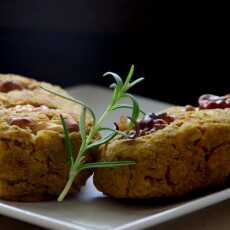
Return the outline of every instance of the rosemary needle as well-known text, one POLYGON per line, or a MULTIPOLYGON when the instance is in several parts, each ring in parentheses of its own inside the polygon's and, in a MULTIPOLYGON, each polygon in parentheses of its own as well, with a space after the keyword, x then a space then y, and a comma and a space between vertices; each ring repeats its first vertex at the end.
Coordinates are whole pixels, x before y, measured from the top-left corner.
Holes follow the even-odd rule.
POLYGON ((124 83, 120 76, 115 73, 111 72, 107 72, 102 76, 112 76, 116 82, 109 87, 113 88, 113 93, 111 102, 108 105, 105 110, 97 120, 95 114, 89 106, 82 102, 78 100, 71 97, 67 97, 51 91, 43 87, 42 88, 47 91, 63 98, 79 104, 83 106, 82 113, 81 111, 79 126, 82 142, 76 159, 73 158, 73 153, 72 146, 67 127, 64 119, 62 115, 59 115, 63 126, 64 132, 64 137, 68 161, 70 165, 69 177, 67 182, 63 190, 59 196, 58 199, 59 202, 63 200, 68 193, 76 177, 82 170, 87 169, 93 168, 112 167, 119 167, 123 166, 132 165, 136 162, 128 160, 124 161, 97 162, 89 163, 85 162, 85 157, 86 151, 92 148, 98 147, 108 142, 112 139, 117 135, 125 135, 127 134, 115 129, 104 127, 101 126, 105 118, 112 112, 119 109, 128 108, 132 110, 130 119, 132 126, 139 117, 140 113, 142 113, 138 103, 133 95, 126 92, 135 85, 142 81, 145 78, 139 78, 131 82, 132 77, 134 72, 134 66, 132 65, 127 77, 124 83), (91 129, 87 133, 86 128, 86 117, 87 109, 92 116, 93 122, 91 129), (104 130, 110 131, 107 135, 95 141, 94 140, 98 133, 104 130), (128 98, 131 102, 131 104, 120 104, 119 101, 124 98, 128 98))

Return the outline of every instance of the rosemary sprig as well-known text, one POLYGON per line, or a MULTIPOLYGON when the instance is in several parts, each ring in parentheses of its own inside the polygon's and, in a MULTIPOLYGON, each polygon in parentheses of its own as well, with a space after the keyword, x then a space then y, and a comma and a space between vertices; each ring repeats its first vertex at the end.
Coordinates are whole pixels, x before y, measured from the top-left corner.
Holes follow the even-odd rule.
POLYGON ((83 106, 83 108, 80 117, 80 122, 79 126, 82 142, 76 159, 73 158, 72 146, 68 131, 67 126, 64 119, 62 115, 60 117, 63 126, 65 143, 67 154, 68 161, 70 165, 69 177, 67 182, 63 190, 59 196, 57 201, 62 201, 65 197, 70 189, 76 177, 82 170, 87 169, 93 168, 112 167, 119 167, 124 166, 131 165, 135 164, 135 161, 121 161, 101 162, 87 163, 85 160, 85 155, 88 150, 99 146, 106 143, 112 139, 117 135, 121 135, 126 136, 127 134, 116 129, 102 127, 102 123, 109 113, 122 108, 127 108, 132 109, 132 113, 130 119, 130 126, 132 127, 142 111, 140 109, 139 105, 134 96, 126 92, 135 85, 143 80, 145 78, 139 78, 131 83, 131 81, 134 71, 134 66, 132 65, 128 75, 124 83, 120 76, 112 72, 107 72, 102 76, 112 76, 116 82, 109 87, 113 88, 113 93, 111 101, 97 121, 95 114, 92 109, 84 103, 76 99, 67 97, 43 88, 47 91, 63 98, 79 104, 83 106), (86 127, 86 115, 87 109, 92 116, 93 122, 92 126, 89 132, 87 134, 86 127), (110 132, 106 136, 94 142, 94 140, 98 133, 105 130, 110 132), (128 98, 131 102, 131 105, 124 104, 120 104, 119 101, 124 98, 128 98))

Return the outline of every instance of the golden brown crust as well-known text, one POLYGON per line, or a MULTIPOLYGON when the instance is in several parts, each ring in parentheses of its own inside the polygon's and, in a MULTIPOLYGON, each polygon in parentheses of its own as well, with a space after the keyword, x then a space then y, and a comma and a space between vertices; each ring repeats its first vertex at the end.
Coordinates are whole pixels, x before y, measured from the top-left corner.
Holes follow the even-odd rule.
MULTIPOLYGON (((7 108, 0 109, 0 197, 4 199, 13 200, 37 201, 57 197, 65 185, 68 175, 68 165, 66 160, 66 156, 63 135, 63 129, 60 120, 61 113, 67 121, 71 119, 71 137, 73 144, 74 152, 77 153, 81 142, 80 134, 77 129, 73 130, 73 120, 72 116, 60 110, 47 108, 43 106, 39 107, 35 107, 31 105, 23 105, 7 108)), ((72 193, 78 191, 91 173, 91 171, 86 171, 78 176, 72 189, 72 193)), ((89 154, 86 160, 90 160, 91 156, 89 154)))
POLYGON ((28 78, 23 76, 12 74, 0 74, 0 85, 2 82, 6 82, 13 81, 17 83, 22 86, 22 89, 28 89, 32 90, 38 87, 39 87, 40 83, 37 81, 33 79, 28 78))
MULTIPOLYGON (((0 106, 5 107, 10 107, 18 105, 23 105, 30 104, 36 106, 45 105, 51 108, 61 109, 66 112, 72 114, 75 118, 79 120, 81 110, 81 106, 75 103, 71 102, 59 97, 47 92, 39 87, 42 85, 45 88, 70 98, 70 95, 64 90, 61 87, 44 82, 40 82, 29 78, 17 75, 11 74, 0 74, 0 106), (1 90, 1 84, 7 81, 13 82, 20 85, 21 87, 20 89, 12 87, 12 90, 1 90)), ((87 122, 90 123, 90 119, 88 114, 87 118, 87 122)))
POLYGON ((180 196, 187 193, 205 188, 222 186, 227 182, 230 172, 230 109, 219 109, 183 112, 177 108, 171 108, 171 114, 177 115, 177 119, 163 129, 147 135, 139 137, 135 139, 115 139, 105 147, 101 154, 100 159, 105 160, 135 160, 137 164, 132 166, 111 169, 107 168, 99 169, 95 170, 94 183, 99 190, 112 197, 121 198, 136 198, 171 197, 180 196))
MULTIPOLYGON (((74 153, 77 154, 81 141, 78 124, 81 106, 74 104, 47 92, 40 88, 41 83, 35 80, 20 76, 9 74, 0 74, 0 198, 3 199, 21 201, 36 201, 47 200, 57 198, 58 194, 62 191, 67 180, 69 169, 65 149, 62 125, 60 121, 60 113, 64 116, 73 143, 74 153)), ((78 191, 92 173, 91 170, 84 170, 77 178, 70 192, 71 195, 78 191)), ((69 97, 67 93, 58 86, 54 86, 48 83, 43 83, 43 87, 69 97)), ((91 154, 87 155, 86 161, 91 161, 91 154)), ((90 129, 90 118, 87 121, 87 128, 90 129)))

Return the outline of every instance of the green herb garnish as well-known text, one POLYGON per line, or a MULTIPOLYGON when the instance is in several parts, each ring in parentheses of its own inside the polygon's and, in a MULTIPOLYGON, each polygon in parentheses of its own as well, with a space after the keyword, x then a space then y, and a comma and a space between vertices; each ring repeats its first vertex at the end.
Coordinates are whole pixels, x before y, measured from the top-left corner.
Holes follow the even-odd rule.
POLYGON ((62 115, 60 116, 64 131, 64 137, 67 154, 68 162, 70 166, 69 177, 67 182, 63 190, 59 196, 57 201, 62 201, 65 197, 70 189, 76 177, 82 170, 87 169, 93 168, 112 167, 119 167, 124 166, 131 165, 135 164, 135 161, 119 161, 101 162, 87 163, 85 160, 85 155, 88 150, 99 146, 106 143, 112 139, 117 135, 127 136, 127 134, 116 129, 109 128, 101 126, 103 122, 110 112, 120 109, 125 108, 132 109, 132 113, 130 119, 130 127, 134 126, 137 119, 138 119, 141 112, 139 105, 134 96, 126 92, 135 85, 143 80, 145 78, 139 78, 135 81, 131 82, 134 70, 134 66, 132 65, 128 75, 124 83, 120 76, 112 72, 107 72, 102 76, 112 76, 116 82, 109 87, 113 88, 113 95, 111 101, 104 111, 101 116, 97 119, 92 109, 84 103, 76 99, 69 97, 64 96, 52 91, 42 88, 47 91, 63 98, 79 104, 83 106, 83 108, 80 117, 80 124, 79 126, 82 142, 76 159, 73 158, 72 146, 67 127, 64 119, 62 115), (88 133, 86 127, 86 115, 87 109, 92 116, 92 126, 88 133), (105 131, 105 130, 109 132, 106 136, 94 141, 100 131, 105 131), (127 104, 120 104, 119 101, 124 98, 127 98, 131 100, 131 105, 127 104))

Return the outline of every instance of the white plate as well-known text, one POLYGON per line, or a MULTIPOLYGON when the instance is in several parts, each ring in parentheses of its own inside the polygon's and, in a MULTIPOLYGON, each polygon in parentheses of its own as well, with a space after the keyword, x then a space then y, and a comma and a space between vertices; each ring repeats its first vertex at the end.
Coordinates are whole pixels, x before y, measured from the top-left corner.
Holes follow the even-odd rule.
MULTIPOLYGON (((50 229, 62 229, 71 230, 75 229, 86 230, 90 230, 94 229, 98 230, 111 229, 115 230, 134 229, 141 229, 159 224, 168 220, 187 214, 230 198, 230 188, 204 196, 196 199, 167 204, 160 204, 153 201, 138 203, 134 202, 124 203, 113 200, 106 197, 95 189, 92 183, 92 179, 90 179, 87 184, 82 190, 79 196, 75 198, 67 200, 61 204, 54 201, 50 202, 32 203, 8 202, 0 201, 0 214, 8 216, 50 229)), ((97 114, 102 111, 103 107, 110 97, 110 91, 94 86, 82 86, 70 89, 70 91, 73 95, 77 96, 95 108, 97 114)), ((170 105, 163 103, 142 98, 138 98, 143 109, 149 111, 159 111, 170 105)), ((117 114, 112 117, 106 123, 116 120, 117 114)))

